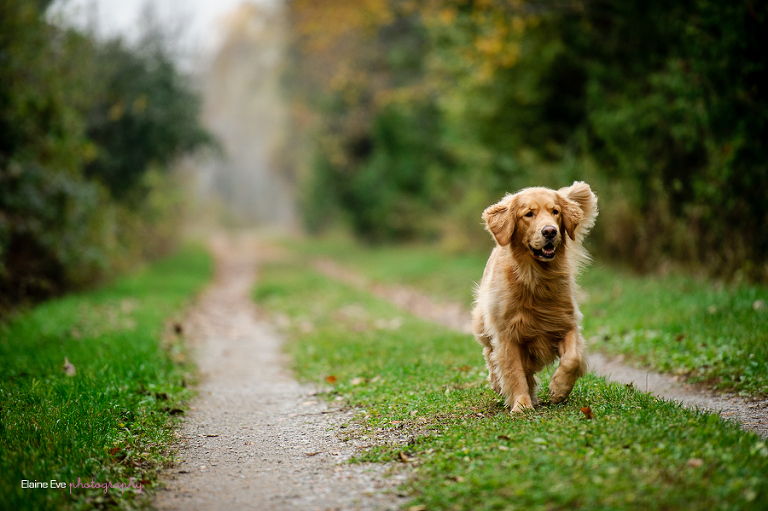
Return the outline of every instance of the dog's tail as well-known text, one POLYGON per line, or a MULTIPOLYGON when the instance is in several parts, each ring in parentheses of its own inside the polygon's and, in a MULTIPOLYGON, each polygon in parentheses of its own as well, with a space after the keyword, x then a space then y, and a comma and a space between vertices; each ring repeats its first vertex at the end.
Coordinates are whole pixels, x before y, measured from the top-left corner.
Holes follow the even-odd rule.
POLYGON ((570 186, 559 189, 558 193, 575 202, 579 205, 583 213, 582 220, 574 230, 575 240, 580 244, 592 228, 598 215, 597 197, 592 191, 589 185, 581 181, 576 181, 570 186))

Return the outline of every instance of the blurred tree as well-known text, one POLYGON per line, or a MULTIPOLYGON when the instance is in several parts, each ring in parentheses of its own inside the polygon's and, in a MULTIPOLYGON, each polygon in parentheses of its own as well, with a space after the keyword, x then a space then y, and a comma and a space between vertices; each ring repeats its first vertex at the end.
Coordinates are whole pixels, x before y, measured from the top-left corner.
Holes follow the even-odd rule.
POLYGON ((87 114, 87 136, 97 147, 95 157, 85 167, 86 176, 101 180, 115 198, 123 198, 136 187, 151 164, 164 168, 180 155, 212 143, 211 137, 199 123, 200 100, 184 77, 180 75, 161 43, 160 34, 155 34, 137 48, 129 49, 118 39, 99 46, 96 50, 96 65, 105 83, 104 87, 94 99, 87 114))
POLYGON ((49 25, 44 16, 49 1, 23 0, 0 0, 0 316, 17 305, 90 283, 141 258, 167 249, 171 244, 158 240, 173 233, 166 225, 175 218, 178 203, 164 181, 155 177, 175 155, 209 141, 197 119, 198 101, 163 52, 148 54, 124 48, 118 41, 104 45, 83 34, 49 25), (116 202, 102 183, 120 199, 133 189, 144 189, 128 203, 116 202), (112 112, 114 122, 126 117, 126 123, 100 124, 112 112), (163 189, 166 200, 160 200, 154 191, 163 189), (128 109, 127 115, 117 115, 120 105, 128 109))
POLYGON ((505 192, 533 185, 560 187, 577 178, 589 181, 600 195, 602 214, 592 238, 597 253, 648 270, 670 260, 706 269, 719 276, 768 280, 768 240, 753 233, 768 232, 768 97, 764 54, 768 4, 746 0, 728 3, 702 0, 658 4, 637 0, 601 0, 566 2, 555 0, 451 0, 367 2, 352 14, 350 2, 344 0, 316 3, 295 0, 288 3, 293 25, 292 95, 314 153, 307 157, 307 216, 318 225, 321 209, 339 211, 361 237, 377 239, 435 235, 436 230, 468 247, 485 238, 477 224, 480 211, 505 192))

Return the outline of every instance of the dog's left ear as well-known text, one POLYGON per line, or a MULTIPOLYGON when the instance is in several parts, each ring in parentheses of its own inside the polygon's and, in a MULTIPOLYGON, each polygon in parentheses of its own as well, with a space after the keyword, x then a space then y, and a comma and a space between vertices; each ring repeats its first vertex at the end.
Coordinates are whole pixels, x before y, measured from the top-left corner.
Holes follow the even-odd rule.
POLYGON ((573 240, 575 240, 575 230, 583 218, 583 212, 578 203, 564 197, 558 193, 558 204, 561 210, 561 216, 563 224, 563 228, 568 235, 573 240))
POLYGON ((481 218, 485 221, 487 230, 492 234, 497 243, 501 246, 505 246, 509 244, 515 229, 517 202, 515 196, 508 195, 498 203, 491 206, 484 210, 481 218))

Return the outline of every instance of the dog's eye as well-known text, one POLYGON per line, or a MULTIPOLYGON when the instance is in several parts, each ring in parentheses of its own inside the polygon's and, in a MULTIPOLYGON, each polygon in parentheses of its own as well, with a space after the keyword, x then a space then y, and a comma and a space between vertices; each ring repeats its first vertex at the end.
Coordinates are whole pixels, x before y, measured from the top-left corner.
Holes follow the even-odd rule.
POLYGON ((530 211, 525 214, 526 217, 533 217, 534 215, 533 211, 530 211))
POLYGON ((556 209, 554 209, 553 212, 554 215, 556 215, 560 212, 556 209))

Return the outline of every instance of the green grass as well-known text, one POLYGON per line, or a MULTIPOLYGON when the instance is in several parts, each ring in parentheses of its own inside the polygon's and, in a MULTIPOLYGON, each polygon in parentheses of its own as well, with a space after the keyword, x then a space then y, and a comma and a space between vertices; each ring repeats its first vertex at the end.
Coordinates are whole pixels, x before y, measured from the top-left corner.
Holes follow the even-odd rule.
POLYGON ((332 237, 285 243, 288 247, 309 257, 327 257, 342 265, 350 268, 374 282, 413 286, 439 299, 460 302, 469 308, 473 300, 473 291, 475 283, 479 282, 491 249, 490 243, 487 253, 472 253, 450 254, 436 247, 421 244, 399 245, 365 246, 342 237, 332 237))
POLYGON ((190 396, 184 381, 185 370, 183 344, 166 321, 178 314, 211 275, 212 262, 204 250, 191 247, 98 291, 64 297, 43 304, 0 327, 0 509, 130 508, 141 503, 136 490, 73 489, 22 489, 21 480, 75 483, 128 483, 130 478, 143 485, 142 494, 156 481, 158 469, 167 458, 167 447, 172 438, 172 415, 179 414, 182 400, 190 396), (69 377, 62 370, 66 357, 77 371, 69 377))
MULTIPOLYGON (((602 264, 598 261, 585 271, 580 281, 586 296, 579 302, 584 315, 584 335, 589 341, 589 349, 612 354, 623 354, 631 363, 688 377, 693 382, 701 382, 713 388, 733 391, 752 396, 768 396, 768 287, 755 285, 725 286, 679 274, 642 277, 602 264)), ((450 256, 435 247, 420 245, 407 246, 365 247, 340 238, 294 244, 293 248, 309 257, 329 257, 376 282, 413 286, 442 300, 454 300, 471 307, 473 283, 479 281, 489 252, 450 256)))
POLYGON ((737 391, 745 395, 766 396, 768 392, 768 288, 744 285, 729 288, 679 275, 663 277, 641 278, 599 266, 585 274, 583 286, 589 295, 583 306, 585 334, 590 337, 591 348, 628 356, 634 361, 661 371, 684 375, 694 382, 702 382, 714 388, 737 391))
MULTIPOLYGON (((328 398, 339 397, 360 411, 356 420, 363 428, 342 428, 370 438, 372 446, 358 460, 378 462, 407 459, 412 471, 407 488, 415 499, 410 505, 435 510, 590 509, 627 509, 650 510, 675 509, 763 509, 768 495, 768 449, 764 440, 714 416, 691 411, 639 391, 589 376, 579 380, 569 400, 563 405, 545 405, 531 412, 511 417, 487 385, 480 347, 469 337, 416 319, 369 295, 312 272, 301 258, 263 267, 254 297, 268 311, 288 317, 289 350, 299 377, 329 387, 328 398), (589 420, 580 408, 589 406, 595 418, 589 420)), ((549 373, 544 375, 542 388, 546 388, 549 373)))

